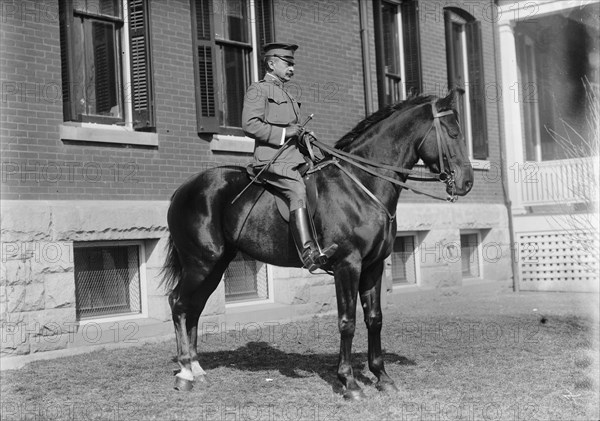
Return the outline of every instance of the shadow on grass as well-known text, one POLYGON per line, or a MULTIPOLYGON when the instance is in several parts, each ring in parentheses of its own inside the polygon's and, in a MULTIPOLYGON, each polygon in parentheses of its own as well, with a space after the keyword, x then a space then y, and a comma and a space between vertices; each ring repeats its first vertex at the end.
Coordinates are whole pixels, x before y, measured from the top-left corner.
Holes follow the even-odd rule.
MULTIPOLYGON (((283 375, 290 378, 307 378, 316 374, 330 385, 335 393, 343 393, 342 385, 337 376, 338 354, 312 354, 288 352, 275 348, 266 342, 250 342, 245 345, 231 351, 226 350, 214 352, 204 352, 200 354, 200 362, 203 368, 207 370, 223 367, 232 368, 244 371, 260 371, 277 370, 283 375)), ((374 385, 373 381, 362 373, 367 367, 367 353, 353 353, 353 369, 355 378, 366 386, 374 385)), ((386 364, 411 365, 417 365, 414 361, 394 353, 384 353, 383 357, 386 364)), ((172 361, 177 361, 175 356, 172 361)))

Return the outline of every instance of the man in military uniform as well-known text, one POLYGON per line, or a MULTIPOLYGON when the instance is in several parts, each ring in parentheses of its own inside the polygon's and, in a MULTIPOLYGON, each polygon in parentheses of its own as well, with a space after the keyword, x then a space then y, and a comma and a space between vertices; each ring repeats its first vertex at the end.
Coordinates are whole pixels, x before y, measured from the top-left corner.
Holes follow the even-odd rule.
POLYGON ((264 62, 266 73, 263 79, 249 86, 245 96, 242 117, 242 127, 247 136, 255 139, 254 161, 253 165, 257 171, 268 163, 289 139, 294 138, 280 155, 261 176, 263 181, 276 188, 287 199, 290 210, 290 227, 301 259, 305 268, 313 271, 324 265, 337 248, 335 244, 320 250, 312 233, 310 216, 306 206, 306 189, 302 178, 296 168, 305 161, 297 145, 304 133, 300 123, 300 104, 284 88, 284 84, 289 81, 294 74, 294 53, 299 46, 292 44, 272 43, 264 46, 264 62))

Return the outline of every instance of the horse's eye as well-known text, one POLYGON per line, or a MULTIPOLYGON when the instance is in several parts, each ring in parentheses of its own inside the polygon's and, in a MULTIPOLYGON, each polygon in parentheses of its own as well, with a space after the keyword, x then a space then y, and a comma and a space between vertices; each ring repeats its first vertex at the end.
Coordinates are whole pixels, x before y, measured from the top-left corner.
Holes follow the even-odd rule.
POLYGON ((460 132, 458 127, 449 127, 448 129, 448 133, 451 138, 455 139, 459 137, 460 132))
POLYGON ((450 137, 454 139, 458 138, 458 137, 460 133, 460 128, 458 124, 459 123, 453 124, 449 124, 443 123, 446 128, 447 132, 450 137))

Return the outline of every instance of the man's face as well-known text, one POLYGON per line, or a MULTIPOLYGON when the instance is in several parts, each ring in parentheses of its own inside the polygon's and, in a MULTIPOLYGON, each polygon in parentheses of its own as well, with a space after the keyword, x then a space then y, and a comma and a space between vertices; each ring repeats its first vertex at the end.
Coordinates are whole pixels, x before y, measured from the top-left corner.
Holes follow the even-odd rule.
POLYGON ((278 57, 273 57, 271 61, 272 65, 272 74, 276 76, 283 82, 288 82, 294 74, 294 66, 286 61, 278 57))

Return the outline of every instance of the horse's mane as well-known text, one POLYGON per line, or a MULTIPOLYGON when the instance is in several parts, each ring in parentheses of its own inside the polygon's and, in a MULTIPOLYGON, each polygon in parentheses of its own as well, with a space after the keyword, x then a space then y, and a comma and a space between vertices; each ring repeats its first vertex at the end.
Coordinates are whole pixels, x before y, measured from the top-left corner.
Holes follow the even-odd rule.
POLYGON ((356 139, 370 128, 388 117, 395 112, 412 106, 419 105, 432 101, 435 97, 431 95, 414 95, 400 102, 385 107, 373 113, 361 121, 351 130, 347 133, 335 143, 335 148, 342 150, 351 145, 355 139, 356 139))

